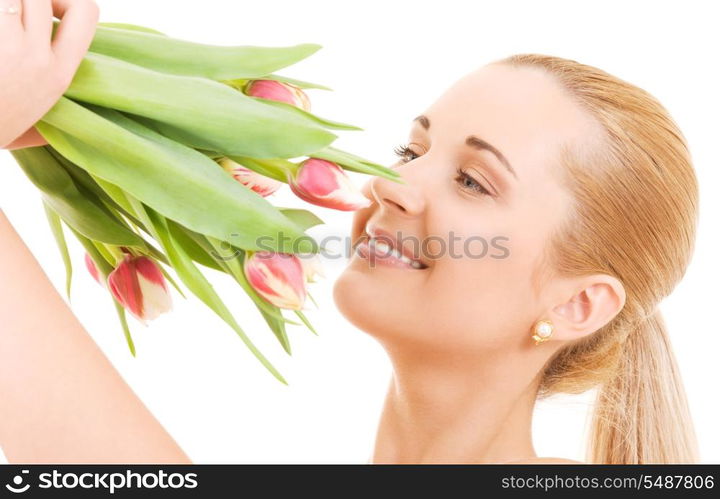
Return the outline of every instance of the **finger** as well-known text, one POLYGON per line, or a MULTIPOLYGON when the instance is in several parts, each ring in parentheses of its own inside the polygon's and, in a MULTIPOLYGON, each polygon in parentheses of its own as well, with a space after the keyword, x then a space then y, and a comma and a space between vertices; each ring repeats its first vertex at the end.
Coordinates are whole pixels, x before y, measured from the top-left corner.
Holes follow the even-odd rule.
POLYGON ((52 44, 52 49, 66 71, 74 74, 82 59, 85 55, 95 34, 95 30, 99 15, 98 6, 92 0, 52 0, 53 10, 55 16, 61 19, 52 44))
POLYGON ((23 4, 22 0, 0 0, 0 35, 16 37, 24 31, 22 20, 22 16, 23 4))
POLYGON ((46 145, 47 143, 44 137, 33 127, 4 147, 9 150, 46 145))
POLYGON ((25 0, 24 5, 23 22, 26 33, 34 40, 40 41, 44 43, 47 41, 49 43, 51 39, 53 16, 51 0, 25 0))

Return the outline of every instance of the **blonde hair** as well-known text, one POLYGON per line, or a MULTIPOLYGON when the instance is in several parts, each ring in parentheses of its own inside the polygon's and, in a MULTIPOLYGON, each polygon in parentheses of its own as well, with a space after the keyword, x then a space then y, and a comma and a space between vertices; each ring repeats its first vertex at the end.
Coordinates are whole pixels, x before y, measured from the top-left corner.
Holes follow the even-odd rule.
POLYGON ((698 186, 686 140, 665 108, 648 92, 592 66, 562 58, 538 54, 516 54, 493 63, 543 69, 552 74, 574 100, 600 124, 598 136, 581 143, 565 144, 561 154, 562 177, 573 196, 574 207, 548 243, 547 260, 552 270, 565 277, 604 273, 620 279, 627 293, 624 308, 604 327, 557 352, 544 367, 538 394, 539 399, 555 393, 581 393, 595 387, 599 388, 591 425, 587 462, 608 464, 697 463, 697 442, 677 364, 658 305, 683 276, 693 251, 698 213, 698 186))

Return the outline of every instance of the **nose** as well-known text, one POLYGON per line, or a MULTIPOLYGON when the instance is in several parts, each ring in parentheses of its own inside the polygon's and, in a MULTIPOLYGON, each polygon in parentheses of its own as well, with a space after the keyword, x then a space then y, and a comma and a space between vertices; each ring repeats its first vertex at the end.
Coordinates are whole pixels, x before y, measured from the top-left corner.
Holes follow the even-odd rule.
POLYGON ((420 186, 402 168, 398 168, 404 183, 397 182, 378 176, 374 177, 363 186, 363 192, 366 196, 375 201, 384 209, 399 215, 410 217, 415 217, 422 213, 425 209, 425 196, 420 186))

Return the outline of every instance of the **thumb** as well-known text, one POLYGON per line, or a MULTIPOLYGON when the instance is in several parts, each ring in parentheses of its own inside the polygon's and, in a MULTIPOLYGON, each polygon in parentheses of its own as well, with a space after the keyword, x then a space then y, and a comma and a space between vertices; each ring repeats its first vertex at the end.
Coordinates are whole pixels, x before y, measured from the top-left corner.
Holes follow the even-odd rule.
POLYGON ((93 39, 99 16, 99 10, 96 4, 91 0, 53 0, 53 15, 61 19, 52 42, 52 49, 56 56, 62 72, 67 75, 73 75, 86 53, 93 39))
POLYGON ((8 150, 19 149, 29 147, 33 147, 46 145, 47 141, 43 137, 33 126, 19 137, 3 148, 8 150))

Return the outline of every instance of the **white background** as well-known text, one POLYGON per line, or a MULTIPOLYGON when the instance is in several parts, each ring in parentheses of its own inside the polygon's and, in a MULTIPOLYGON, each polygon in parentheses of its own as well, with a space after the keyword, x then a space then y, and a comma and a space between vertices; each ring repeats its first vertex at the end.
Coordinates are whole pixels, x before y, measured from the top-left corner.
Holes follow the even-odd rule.
MULTIPOLYGON (((720 114, 717 48, 720 44, 713 2, 577 2, 385 1, 381 2, 178 0, 99 0, 102 21, 141 23, 180 38, 209 43, 278 46, 309 42, 323 44, 323 50, 279 74, 324 83, 335 91, 309 90, 316 114, 364 127, 364 132, 343 132, 335 145, 385 164, 393 163, 392 147, 405 141, 411 119, 432 103, 455 79, 488 62, 518 52, 538 52, 574 59, 603 69, 650 91, 667 107, 689 140, 701 186, 701 218, 695 256, 684 280, 661 306, 670 330, 700 439, 702 462, 720 463, 720 405, 718 401, 720 330, 717 317, 720 243, 718 120, 720 114)), ((310 288, 322 309, 307 312, 321 334, 317 338, 301 327, 288 327, 294 356, 286 356, 246 296, 223 275, 208 272, 246 330, 291 383, 281 386, 258 364, 234 333, 195 299, 184 300, 175 293, 175 311, 147 327, 131 323, 139 356, 130 357, 109 299, 84 271, 80 246, 72 244, 76 272, 72 304, 77 315, 121 374, 196 463, 363 463, 369 460, 390 370, 384 351, 369 337, 349 324, 335 309, 331 296, 332 283, 344 264, 343 260, 326 261, 326 280, 310 288)), ((6 151, 0 152, 0 198, 3 208, 61 293, 64 287, 64 269, 45 222, 39 198, 6 151)), ((591 393, 563 398, 540 404, 533 424, 537 455, 583 459, 586 417, 591 393)), ((328 225, 312 234, 348 233, 351 214, 313 207, 328 225)), ((275 204, 305 206, 284 189, 273 197, 275 204)), ((359 184, 368 177, 351 174, 359 184)))

